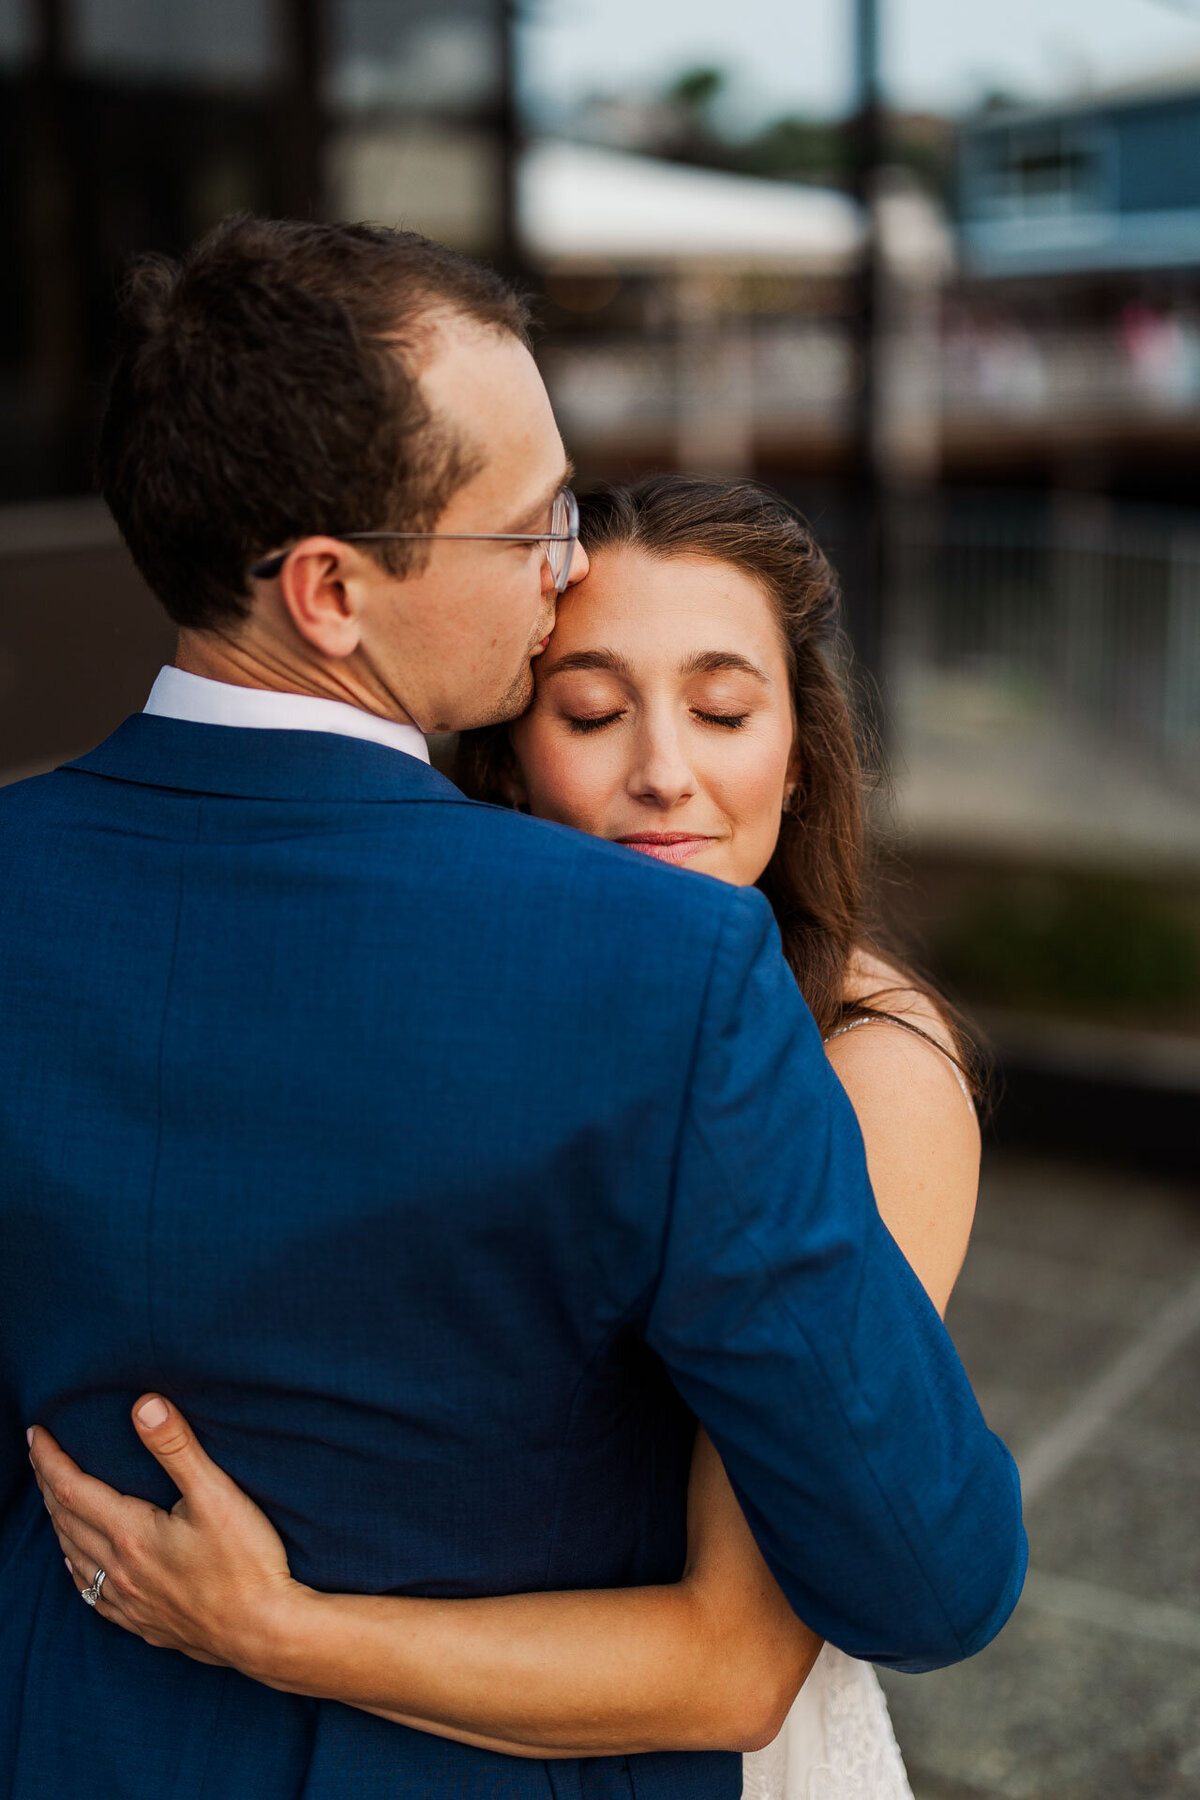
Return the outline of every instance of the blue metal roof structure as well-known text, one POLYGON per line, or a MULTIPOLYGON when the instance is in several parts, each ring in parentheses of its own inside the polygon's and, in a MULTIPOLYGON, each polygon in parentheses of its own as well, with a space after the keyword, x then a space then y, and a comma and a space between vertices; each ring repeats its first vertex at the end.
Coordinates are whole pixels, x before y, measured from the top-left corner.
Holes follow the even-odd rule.
POLYGON ((959 228, 967 268, 980 275, 1016 276, 1200 267, 1200 74, 1187 79, 1100 94, 1050 107, 995 110, 963 122, 959 149, 959 228))

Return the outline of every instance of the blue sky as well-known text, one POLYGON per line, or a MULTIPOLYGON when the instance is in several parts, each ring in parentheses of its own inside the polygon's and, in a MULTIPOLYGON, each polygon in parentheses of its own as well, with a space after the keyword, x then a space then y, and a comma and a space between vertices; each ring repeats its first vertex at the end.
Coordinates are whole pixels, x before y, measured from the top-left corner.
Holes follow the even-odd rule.
MULTIPOLYGON (((653 0, 526 0, 525 59, 531 97, 572 101, 600 87, 611 91, 650 89, 683 68, 709 62, 726 66, 735 78, 730 122, 746 123, 790 109, 832 114, 846 105, 852 0, 653 0)), ((1200 0, 919 0, 883 0, 885 73, 891 93, 902 104, 954 111, 969 105, 988 86, 1000 86, 1035 99, 1194 64, 1200 82, 1200 0)))

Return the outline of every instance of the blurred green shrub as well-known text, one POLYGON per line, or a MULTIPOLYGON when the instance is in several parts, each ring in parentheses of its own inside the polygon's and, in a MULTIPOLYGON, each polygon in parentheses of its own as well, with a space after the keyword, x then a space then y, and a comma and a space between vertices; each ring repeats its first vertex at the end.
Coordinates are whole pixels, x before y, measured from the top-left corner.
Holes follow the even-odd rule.
POLYGON ((961 895, 939 938, 934 957, 947 979, 968 999, 1016 1009, 1123 1018, 1160 1014, 1164 1024, 1192 1012, 1200 998, 1200 925, 1168 894, 1141 882, 1108 877, 992 870, 983 886, 961 895))

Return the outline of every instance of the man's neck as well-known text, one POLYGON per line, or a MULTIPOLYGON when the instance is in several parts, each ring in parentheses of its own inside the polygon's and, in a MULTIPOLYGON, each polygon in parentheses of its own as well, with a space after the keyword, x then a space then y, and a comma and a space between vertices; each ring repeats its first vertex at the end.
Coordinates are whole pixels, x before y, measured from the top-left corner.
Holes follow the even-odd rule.
POLYGON ((383 688, 357 665, 357 659, 315 661, 283 648, 269 637, 246 631, 235 638, 216 633, 180 629, 174 662, 183 672, 231 685, 337 701, 400 724, 416 724, 383 688))

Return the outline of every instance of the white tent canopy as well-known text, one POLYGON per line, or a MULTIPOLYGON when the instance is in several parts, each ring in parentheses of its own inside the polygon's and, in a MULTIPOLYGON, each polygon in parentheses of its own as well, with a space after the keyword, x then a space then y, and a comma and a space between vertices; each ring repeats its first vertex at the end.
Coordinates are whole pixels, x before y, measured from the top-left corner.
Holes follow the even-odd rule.
POLYGON ((652 158, 573 143, 548 141, 532 146, 522 158, 518 180, 520 224, 529 253, 539 263, 611 263, 622 269, 657 269, 685 263, 724 264, 836 274, 851 265, 862 239, 861 215, 854 201, 837 191, 662 162, 652 158))

